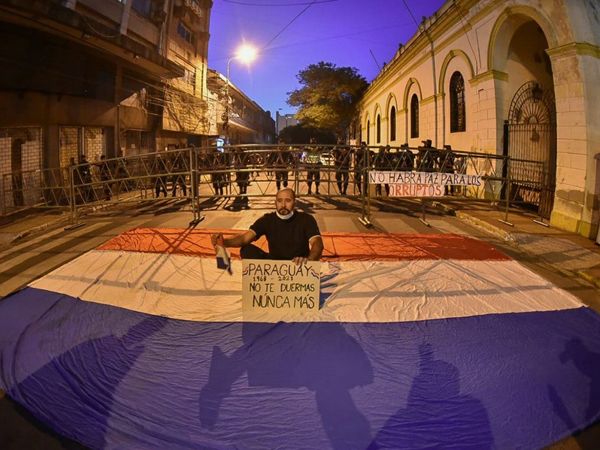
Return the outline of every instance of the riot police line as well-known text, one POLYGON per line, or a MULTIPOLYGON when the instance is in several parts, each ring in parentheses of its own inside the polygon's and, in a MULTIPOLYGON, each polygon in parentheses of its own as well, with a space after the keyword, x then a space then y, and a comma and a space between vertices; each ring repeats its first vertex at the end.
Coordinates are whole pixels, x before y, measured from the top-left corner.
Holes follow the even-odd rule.
POLYGON ((31 190, 39 191, 38 206, 69 208, 74 221, 87 207, 119 203, 162 200, 166 198, 185 198, 190 202, 194 221, 201 219, 202 204, 208 201, 226 200, 242 209, 250 207, 250 198, 271 196, 282 187, 293 187, 298 196, 345 197, 360 202, 363 218, 370 219, 372 200, 391 200, 397 197, 425 199, 433 197, 442 202, 445 196, 455 200, 478 199, 508 206, 522 200, 515 195, 519 186, 526 186, 531 193, 538 189, 536 175, 541 169, 536 161, 520 161, 521 165, 531 168, 532 174, 524 179, 511 179, 510 158, 506 156, 458 151, 449 146, 439 149, 431 146, 431 141, 425 140, 420 147, 351 145, 341 143, 334 145, 320 145, 313 142, 303 145, 264 145, 260 144, 217 147, 194 147, 111 158, 102 157, 99 161, 89 162, 84 159, 72 164, 68 168, 40 170, 33 174, 20 174, 21 184, 14 182, 19 175, 12 174, 10 182, 3 180, 1 197, 5 206, 7 199, 16 199, 31 190), (434 195, 428 195, 428 191, 403 184, 368 180, 372 171, 398 173, 434 173, 459 175, 480 177, 483 182, 478 186, 450 182, 434 195))

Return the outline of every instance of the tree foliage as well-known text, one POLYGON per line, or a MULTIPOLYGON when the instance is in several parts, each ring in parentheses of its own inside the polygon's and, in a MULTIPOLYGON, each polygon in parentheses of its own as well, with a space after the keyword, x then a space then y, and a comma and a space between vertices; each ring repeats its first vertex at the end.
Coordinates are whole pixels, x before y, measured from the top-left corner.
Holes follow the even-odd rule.
POLYGON ((288 144, 305 144, 309 143, 311 138, 315 138, 317 143, 322 144, 336 144, 336 139, 333 133, 329 130, 320 129, 302 124, 298 124, 293 126, 289 126, 282 129, 279 134, 279 138, 288 144))
POLYGON ((339 137, 347 129, 355 115, 358 102, 369 84, 358 72, 356 68, 348 67, 337 67, 334 63, 320 62, 311 65, 300 71, 297 77, 302 87, 289 93, 287 103, 298 108, 296 116, 302 123, 319 128, 333 130, 339 137))

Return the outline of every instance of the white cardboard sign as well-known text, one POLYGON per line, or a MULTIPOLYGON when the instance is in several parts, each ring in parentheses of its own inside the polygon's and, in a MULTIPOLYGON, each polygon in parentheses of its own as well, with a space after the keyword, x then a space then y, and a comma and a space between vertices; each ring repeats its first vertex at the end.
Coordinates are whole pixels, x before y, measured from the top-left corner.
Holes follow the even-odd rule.
POLYGON ((300 266, 291 261, 265 260, 242 260, 242 313, 245 321, 275 320, 292 321, 297 318, 306 318, 319 312, 320 282, 320 262, 310 261, 300 266))

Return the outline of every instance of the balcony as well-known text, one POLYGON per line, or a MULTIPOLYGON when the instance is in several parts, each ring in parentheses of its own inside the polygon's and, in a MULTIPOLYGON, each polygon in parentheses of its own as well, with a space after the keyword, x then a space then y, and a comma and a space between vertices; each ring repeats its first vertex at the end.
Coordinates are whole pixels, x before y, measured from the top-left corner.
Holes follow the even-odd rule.
MULTIPOLYGON (((155 76, 171 78, 183 75, 183 68, 165 58, 160 54, 156 43, 148 43, 120 33, 115 11, 110 11, 105 8, 92 8, 90 2, 83 2, 85 8, 74 10, 65 7, 62 3, 55 0, 38 0, 34 2, 27 0, 3 0, 0 4, 0 23, 5 22, 59 36, 85 46, 91 47, 120 58, 128 63, 131 67, 135 67, 155 76)), ((149 28, 154 26, 148 21, 149 28)))
POLYGON ((208 0, 176 0, 175 4, 174 13, 175 17, 180 17, 184 16, 187 11, 191 12, 199 18, 204 18, 212 6, 212 1, 208 0))

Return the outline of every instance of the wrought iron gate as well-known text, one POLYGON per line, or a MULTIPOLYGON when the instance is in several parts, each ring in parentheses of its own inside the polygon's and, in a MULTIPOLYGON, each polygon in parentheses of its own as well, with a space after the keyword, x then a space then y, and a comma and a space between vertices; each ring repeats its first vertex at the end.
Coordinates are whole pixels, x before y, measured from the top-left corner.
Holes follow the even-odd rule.
POLYGON ((554 95, 552 89, 545 89, 534 81, 529 81, 520 87, 512 99, 509 111, 509 117, 505 124, 504 153, 511 158, 510 172, 512 199, 535 207, 541 217, 549 219, 553 204, 556 179, 556 116, 554 95))

